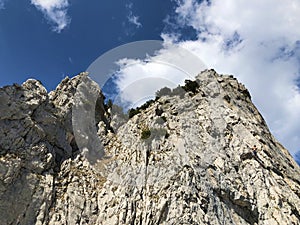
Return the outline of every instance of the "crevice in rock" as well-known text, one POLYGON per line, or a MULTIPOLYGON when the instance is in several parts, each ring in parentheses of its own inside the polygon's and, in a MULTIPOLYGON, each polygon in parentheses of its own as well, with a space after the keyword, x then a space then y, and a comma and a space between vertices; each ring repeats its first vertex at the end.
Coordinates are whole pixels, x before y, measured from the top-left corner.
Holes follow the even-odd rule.
POLYGON ((279 176, 283 178, 284 178, 284 174, 280 171, 281 170, 276 167, 272 167, 271 169, 270 167, 270 170, 277 174, 279 176))
POLYGON ((294 210, 293 208, 291 213, 295 215, 300 222, 300 214, 298 210, 294 208, 294 210))
POLYGON ((220 190, 214 190, 214 192, 219 198, 223 203, 233 210, 241 217, 247 222, 252 225, 257 224, 259 220, 259 215, 258 210, 256 207, 253 209, 251 209, 251 206, 249 202, 245 202, 240 200, 238 201, 231 199, 230 194, 229 192, 223 191, 219 189, 220 190))
POLYGON ((169 209, 169 201, 166 201, 162 208, 161 208, 158 221, 158 224, 162 224, 165 220, 166 221, 168 215, 169 209))

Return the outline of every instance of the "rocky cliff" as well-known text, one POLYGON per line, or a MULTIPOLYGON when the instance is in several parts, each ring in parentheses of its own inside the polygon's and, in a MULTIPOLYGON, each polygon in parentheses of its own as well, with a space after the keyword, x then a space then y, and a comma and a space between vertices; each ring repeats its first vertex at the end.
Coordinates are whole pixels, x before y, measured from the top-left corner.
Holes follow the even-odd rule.
POLYGON ((21 85, 14 84, 0 89, 0 224, 191 224, 300 224, 300 169, 288 152, 271 134, 264 120, 251 101, 250 95, 246 88, 231 76, 219 75, 213 70, 205 70, 196 77, 197 85, 178 94, 165 94, 126 122, 104 104, 104 98, 96 84, 83 73, 71 79, 67 78, 62 81, 55 91, 48 93, 38 80, 29 80, 21 85))

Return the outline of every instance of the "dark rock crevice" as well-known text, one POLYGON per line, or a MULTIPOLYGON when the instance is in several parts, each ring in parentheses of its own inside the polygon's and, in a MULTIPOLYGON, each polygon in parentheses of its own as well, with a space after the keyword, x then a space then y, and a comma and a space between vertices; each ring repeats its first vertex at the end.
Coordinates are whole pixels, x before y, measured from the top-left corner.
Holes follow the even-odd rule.
POLYGON ((232 209, 248 223, 252 225, 257 224, 259 220, 259 215, 257 207, 253 208, 253 205, 251 205, 250 200, 244 199, 243 201, 242 199, 236 200, 231 197, 232 193, 219 189, 221 190, 215 190, 215 195, 219 197, 219 198, 225 205, 231 209, 232 209))

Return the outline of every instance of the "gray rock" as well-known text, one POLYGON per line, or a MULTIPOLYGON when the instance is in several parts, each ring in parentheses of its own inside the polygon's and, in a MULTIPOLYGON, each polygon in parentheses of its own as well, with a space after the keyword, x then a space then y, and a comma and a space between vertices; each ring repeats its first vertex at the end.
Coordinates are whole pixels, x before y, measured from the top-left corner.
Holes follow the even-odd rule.
POLYGON ((113 114, 113 110, 105 111, 103 97, 96 84, 83 73, 71 79, 66 78, 58 86, 56 90, 48 94, 39 81, 30 80, 21 85, 8 86, 0 89, 0 100, 2 107, 0 114, 0 212, 1 224, 175 224, 300 224, 300 169, 286 149, 272 136, 264 120, 252 102, 248 90, 231 75, 219 75, 213 70, 205 70, 195 78, 199 85, 196 93, 190 92, 180 96, 162 96, 141 113, 127 121, 122 113, 113 114), (252 147, 257 145, 257 153, 253 154, 252 147))

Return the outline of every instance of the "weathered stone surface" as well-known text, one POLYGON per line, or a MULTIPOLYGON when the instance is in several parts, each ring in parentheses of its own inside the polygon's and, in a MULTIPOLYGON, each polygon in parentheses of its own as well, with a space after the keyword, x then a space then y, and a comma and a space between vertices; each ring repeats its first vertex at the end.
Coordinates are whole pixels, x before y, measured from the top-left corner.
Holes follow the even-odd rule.
POLYGON ((81 74, 73 79, 65 78, 56 90, 52 92, 48 95, 45 89, 38 80, 29 80, 21 85, 6 86, 0 90, 0 98, 1 104, 0 119, 0 212, 1 224, 45 224, 50 219, 49 214, 56 199, 57 186, 55 181, 62 162, 76 155, 77 148, 74 140, 72 144, 72 117, 71 110, 73 103, 73 97, 79 84, 86 76, 86 74, 81 74))
POLYGON ((102 94, 95 84, 82 74, 72 79, 67 78, 49 95, 39 81, 29 80, 20 86, 16 85, 5 87, 0 90, 0 101, 3 106, 0 112, 0 224, 176 224, 300 224, 300 169, 288 152, 272 136, 263 118, 252 103, 248 90, 233 77, 225 75, 220 76, 214 70, 205 70, 195 78, 199 85, 196 93, 188 92, 181 96, 163 96, 140 113, 126 122, 124 117, 117 119, 122 113, 113 114, 113 110, 105 111, 102 94), (258 146, 256 155, 251 150, 254 145, 258 146), (86 116, 79 120, 82 111, 86 116), (93 121, 88 119, 94 115, 93 121), (77 89, 82 90, 78 95, 77 89), (106 154, 103 158, 102 151, 106 154))

